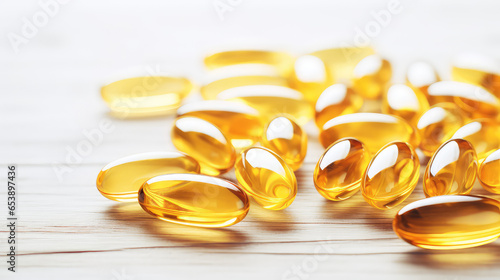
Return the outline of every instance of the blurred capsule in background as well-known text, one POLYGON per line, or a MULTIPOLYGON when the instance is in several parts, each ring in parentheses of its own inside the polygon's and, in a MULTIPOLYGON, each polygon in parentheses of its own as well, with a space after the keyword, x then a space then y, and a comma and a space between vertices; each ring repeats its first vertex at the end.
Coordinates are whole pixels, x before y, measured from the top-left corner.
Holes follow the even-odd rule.
POLYGON ((426 62, 419 61, 411 64, 408 69, 406 77, 407 85, 411 87, 415 92, 419 92, 427 97, 428 95, 427 88, 432 84, 436 82, 441 81, 436 71, 432 65, 426 62))
POLYGON ((314 170, 314 184, 318 192, 327 199, 337 201, 345 200, 349 198, 359 191, 363 175, 370 160, 370 155, 361 142, 353 138, 344 138, 336 142, 329 146, 320 158, 314 170))
POLYGON ((355 91, 343 84, 334 84, 325 89, 318 99, 315 106, 315 122, 318 128, 322 129, 323 125, 329 120, 333 118, 341 115, 355 113, 359 111, 363 104, 363 98, 358 95, 355 91))
POLYGON ((323 61, 319 58, 313 55, 305 55, 297 58, 294 65, 294 71, 291 77, 291 87, 304 94, 306 100, 307 100, 314 104, 320 95, 326 88, 334 83, 334 77, 323 61))
POLYGON ((391 64, 386 60, 377 55, 371 55, 361 60, 356 66, 353 71, 353 77, 352 82, 354 90, 366 99, 379 99, 387 87, 392 75, 392 71, 391 64))
POLYGON ((459 82, 463 82, 478 85, 484 87, 495 95, 500 98, 500 65, 498 61, 490 57, 476 53, 463 53, 455 58, 452 64, 452 79, 459 82))
POLYGON ((459 128, 453 135, 450 139, 464 139, 470 142, 474 148, 476 152, 479 159, 483 159, 490 153, 495 150, 500 148, 500 124, 493 120, 487 119, 478 119, 470 122, 459 128))
POLYGON ((483 188, 493 193, 500 194, 500 149, 493 152, 481 162, 478 172, 478 177, 479 181, 483 188))
POLYGON ((471 191, 476 178, 477 170, 477 156, 472 146, 468 141, 461 139, 454 139, 446 142, 438 148, 427 165, 424 175, 424 192, 427 197, 444 195, 463 194, 469 194, 471 191))
POLYGON ((408 86, 401 84, 395 84, 390 86, 386 93, 385 93, 382 105, 382 112, 386 114, 390 114, 398 116, 404 119, 413 125, 416 125, 421 114, 429 109, 429 105, 425 96, 418 91, 416 92, 408 86))
POLYGON ((263 146, 273 151, 281 157, 294 171, 300 168, 305 158, 307 151, 307 135, 297 123, 285 117, 277 117, 270 122, 264 131, 262 142, 263 146))

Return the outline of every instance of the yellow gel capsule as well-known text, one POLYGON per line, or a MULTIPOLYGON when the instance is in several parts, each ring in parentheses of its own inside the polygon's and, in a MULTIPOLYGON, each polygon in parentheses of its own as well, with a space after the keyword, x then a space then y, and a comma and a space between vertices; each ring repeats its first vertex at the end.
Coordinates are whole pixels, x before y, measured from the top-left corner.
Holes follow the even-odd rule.
POLYGON ((300 57, 295 61, 293 74, 291 80, 291 87, 303 93, 306 99, 314 104, 321 93, 329 86, 333 84, 334 78, 325 64, 320 58, 312 55, 305 55, 300 57))
POLYGON ((233 146, 238 149, 250 146, 259 141, 262 135, 265 125, 264 121, 257 110, 249 106, 239 102, 234 102, 219 100, 204 101, 189 103, 179 108, 177 112, 179 117, 186 116, 190 116, 200 118, 208 121, 218 127, 228 139, 230 139, 233 146))
POLYGON ((363 99, 355 91, 343 84, 335 84, 324 90, 318 99, 315 106, 315 123, 320 130, 326 122, 331 119, 338 116, 358 112, 363 104, 363 99))
POLYGON ((420 117, 417 124, 417 128, 421 137, 420 148, 425 155, 429 157, 446 141, 450 139, 455 132, 464 124, 465 120, 461 110, 460 110, 456 104, 447 102, 443 103, 440 103, 433 106, 420 117))
POLYGON ((157 175, 172 173, 197 173, 201 170, 198 162, 191 157, 177 152, 151 152, 132 155, 114 161, 106 165, 98 174, 96 184, 99 191, 102 195, 109 199, 119 201, 129 201, 137 198, 138 190, 145 181, 157 175))
POLYGON ((370 153, 374 154, 389 142, 397 141, 408 142, 414 147, 418 147, 420 141, 420 137, 414 128, 403 119, 396 116, 374 113, 357 113, 340 116, 332 119, 325 123, 321 132, 319 139, 324 148, 342 138, 352 137, 357 139, 363 143, 370 153))
POLYGON ((353 78, 352 82, 354 90, 364 97, 370 99, 378 99, 386 89, 387 85, 391 78, 392 72, 391 64, 386 60, 377 55, 372 55, 367 57, 366 57, 357 64, 353 72, 353 78))
POLYGON ((315 168, 313 177, 315 186, 318 192, 327 199, 337 201, 341 201, 349 198, 359 191, 363 175, 370 160, 370 155, 361 142, 353 138, 344 138, 332 144, 323 154, 320 158, 315 168))
POLYGON ((465 53, 457 57, 453 63, 452 70, 452 79, 459 82, 463 82, 482 86, 495 95, 500 98, 500 70, 495 60, 484 55, 472 53, 465 53))
POLYGON ((346 82, 350 81, 352 78, 353 71, 357 64, 364 58, 375 53, 371 47, 359 47, 345 46, 347 47, 342 47, 319 50, 310 54, 318 57, 323 60, 330 71, 337 81, 346 82))
POLYGON ((443 195, 464 194, 470 194, 476 177, 477 169, 477 156, 472 146, 468 141, 461 139, 454 139, 446 142, 436 151, 427 165, 424 175, 424 192, 427 197, 443 195))
POLYGON ((249 208, 249 201, 247 196, 240 188, 230 181, 214 177, 195 174, 168 174, 154 177, 145 182, 139 191, 138 201, 143 209, 150 214, 160 219, 179 224, 204 227, 224 227, 233 225, 239 222, 247 215, 249 208))
POLYGON ((262 143, 263 146, 273 151, 281 157, 287 164, 291 168, 295 171, 300 168, 305 158, 307 151, 307 135, 297 123, 285 117, 277 117, 270 122, 264 132, 262 143))
POLYGON ((198 161, 201 167, 200 173, 215 176, 227 172, 233 167, 236 155, 234 148, 230 142, 216 126, 205 120, 193 117, 181 117, 176 119, 171 132, 172 143, 180 151, 188 154, 198 161))
POLYGON ((481 162, 478 173, 478 178, 483 188, 493 193, 500 194, 500 149, 493 152, 481 162))
POLYGON ((168 113, 180 106, 182 100, 189 94, 193 87, 190 81, 185 78, 154 76, 150 77, 140 77, 125 79, 111 83, 101 88, 101 96, 108 106, 112 111, 127 116, 143 116, 163 114, 168 113))
POLYGON ((290 88, 278 86, 266 85, 253 85, 251 86, 245 86, 228 89, 220 93, 217 98, 223 100, 241 102, 257 109, 265 120, 269 121, 275 117, 280 115, 289 117, 301 125, 306 123, 314 117, 314 111, 311 103, 304 99, 303 95, 299 92, 290 88))
POLYGON ((411 203, 402 208, 396 216, 393 222, 393 228, 396 234, 403 240, 415 246, 427 249, 457 249, 473 247, 483 245, 495 241, 500 235, 500 202, 490 198, 476 196, 456 195, 446 195, 428 198, 411 203))
POLYGON ((483 159, 490 153, 495 150, 500 148, 500 124, 493 120, 485 119, 477 119, 479 120, 474 120, 466 124, 457 130, 451 138, 452 139, 464 139, 470 142, 474 148, 479 159, 483 159))
POLYGON ((297 181, 292 169, 275 153, 267 148, 257 147, 251 147, 241 152, 236 161, 235 168, 236 177, 239 183, 248 195, 254 199, 259 204, 266 209, 275 210, 283 209, 289 206, 293 201, 297 193, 297 181))
POLYGON ((402 203, 413 191, 417 185, 420 173, 420 165, 418 157, 414 149, 409 144, 402 142, 392 142, 383 147, 371 160, 364 174, 361 186, 362 193, 365 200, 371 205, 376 208, 384 210, 390 209, 402 203))
POLYGON ((443 81, 432 84, 428 89, 429 100, 432 105, 442 102, 451 102, 455 103, 471 118, 483 118, 481 117, 490 118, 495 117, 499 114, 500 103, 499 99, 483 88, 475 85, 452 81, 443 81))
POLYGON ((407 85, 411 87, 414 91, 419 93, 427 97, 428 95, 427 88, 432 84, 441 81, 436 71, 433 66, 426 62, 420 61, 419 62, 415 62, 411 64, 407 71, 406 79, 407 85))
POLYGON ((267 85, 284 86, 288 86, 289 84, 287 79, 283 77, 269 76, 255 75, 250 76, 240 76, 224 78, 219 80, 214 81, 202 87, 201 87, 200 91, 204 99, 216 99, 217 95, 224 90, 232 88, 241 86, 254 85, 267 85))
POLYGON ((418 121, 421 114, 429 109, 429 105, 427 100, 425 96, 419 92, 415 92, 413 89, 408 86, 401 84, 393 84, 388 90, 384 96, 382 107, 382 112, 388 114, 396 115, 406 120, 411 124, 415 125, 418 121))

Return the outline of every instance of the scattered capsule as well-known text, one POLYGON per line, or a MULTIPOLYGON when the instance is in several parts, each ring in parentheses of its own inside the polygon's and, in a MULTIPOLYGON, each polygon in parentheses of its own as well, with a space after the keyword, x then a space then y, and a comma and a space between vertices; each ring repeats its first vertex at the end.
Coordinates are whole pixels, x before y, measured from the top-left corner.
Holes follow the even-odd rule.
POLYGON ((427 165, 424 175, 424 192, 427 197, 444 195, 463 194, 470 194, 476 177, 477 169, 477 156, 472 146, 468 141, 461 139, 454 139, 446 142, 438 148, 427 165))
POLYGON ((466 53, 460 55, 454 60, 451 73, 453 80, 478 85, 484 87, 495 95, 500 98, 500 69, 494 59, 477 53, 466 53))
POLYGON ((420 163, 417 155, 413 147, 406 143, 402 142, 392 142, 383 147, 371 160, 364 174, 361 186, 362 193, 365 200, 371 205, 376 208, 384 210, 390 209, 402 203, 413 191, 417 185, 420 174, 420 163))
POLYGON ((386 60, 377 55, 371 55, 366 57, 357 64, 353 72, 353 88, 362 96, 369 99, 378 99, 386 89, 387 85, 391 78, 392 74, 392 69, 390 63, 386 60))
POLYGON ((478 173, 478 177, 479 181, 483 188, 493 193, 500 194, 500 148, 489 155, 489 156, 484 159, 480 165, 478 173))
POLYGON ((101 88, 101 96, 111 110, 124 116, 143 116, 164 114, 169 113, 180 106, 182 100, 189 94, 193 87, 192 83, 185 78, 154 76, 152 77, 138 77, 121 80, 111 83, 101 88))
POLYGON ((446 141, 451 138, 454 133, 458 129, 464 124, 465 120, 461 110, 459 109, 457 105, 453 103, 446 102, 444 103, 440 103, 433 106, 420 117, 417 124, 417 128, 421 137, 420 148, 425 155, 429 157, 446 141))
POLYGON ((418 92, 425 96, 429 96, 427 90, 430 85, 439 81, 441 81, 436 71, 433 66, 426 62, 419 61, 419 62, 412 63, 408 69, 406 79, 408 85, 416 92, 418 92))
POLYGON ((304 94, 305 98, 314 104, 321 93, 329 86, 333 84, 334 78, 325 64, 320 58, 312 55, 305 55, 300 57, 295 61, 293 74, 291 78, 291 87, 304 94))
POLYGON ((403 119, 396 116, 374 113, 354 113, 333 118, 324 124, 319 139, 323 147, 327 147, 332 143, 342 138, 351 137, 358 139, 363 143, 370 153, 375 153, 380 150, 383 146, 390 142, 397 141, 408 142, 414 147, 418 147, 421 138, 414 128, 403 119))
POLYGON ((393 222, 393 228, 396 234, 403 240, 415 246, 427 249, 457 249, 473 247, 482 245, 495 241, 500 235, 500 202, 490 198, 476 196, 456 195, 446 195, 428 198, 411 203, 402 208, 396 216, 393 222))
POLYGON ((285 117, 277 117, 271 121, 265 129, 262 141, 262 145, 278 154, 287 164, 291 168, 295 171, 300 168, 305 158, 307 151, 307 135, 297 123, 285 117))
POLYGON ((319 97, 315 106, 315 123, 320 130, 326 122, 331 119, 338 116, 357 112, 363 106, 363 99, 355 91, 343 84, 334 84, 326 89, 319 97))
POLYGON ((429 105, 427 100, 425 96, 418 91, 416 92, 408 86, 401 84, 393 84, 388 90, 384 96, 382 107, 382 112, 388 114, 396 115, 406 120, 411 124, 416 124, 421 114, 429 109, 429 105))
POLYGON ((490 153, 495 150, 500 148, 500 124, 493 120, 485 119, 477 119, 479 120, 474 120, 466 124, 457 130, 451 138, 452 139, 464 139, 470 142, 474 148, 476 152, 479 159, 483 159, 490 153))
POLYGON ((213 124, 219 128, 227 138, 231 139, 232 145, 237 149, 239 149, 250 146, 259 141, 263 132, 265 124, 258 111, 251 107, 242 103, 219 100, 204 101, 189 103, 179 108, 177 112, 178 117, 189 116, 200 118, 205 120, 213 124))
POLYGON ((106 165, 98 174, 96 184, 99 191, 102 195, 109 199, 119 201, 129 201, 137 198, 138 191, 142 184, 149 179, 160 174, 175 173, 199 173, 201 167, 196 160, 189 156, 176 152, 151 152, 132 155, 114 161, 106 165))
POLYGON ((267 148, 257 147, 251 147, 241 152, 236 161, 235 168, 236 177, 239 183, 249 196, 253 197, 255 201, 266 209, 277 210, 283 209, 289 206, 295 198, 297 191, 297 181, 292 169, 275 153, 267 148))
POLYGON ((218 128, 209 122, 199 118, 191 117, 180 117, 175 120, 171 134, 172 142, 177 149, 190 155, 198 161, 200 165, 202 174, 211 175, 215 176, 227 172, 233 167, 236 157, 235 150, 231 143, 218 128))
POLYGON ((320 58, 320 59, 324 61, 327 67, 330 71, 337 81, 346 82, 350 81, 352 78, 353 71, 356 66, 360 61, 366 57, 375 53, 371 47, 341 47, 337 48, 333 48, 320 50, 310 54, 320 58))
POLYGON ((249 200, 246 194, 235 184, 226 180, 209 176, 194 174, 169 174, 154 177, 145 182, 139 191, 138 201, 143 209, 150 214, 160 219, 179 224, 204 227, 225 227, 238 223, 247 215, 249 208, 249 200))
POLYGON ((370 155, 361 142, 353 138, 344 138, 336 142, 329 146, 320 158, 315 168, 313 177, 315 187, 320 194, 327 199, 337 201, 345 200, 349 198, 359 191, 364 172, 370 160, 370 155))
POLYGON ((220 93, 217 98, 223 100, 234 101, 241 102, 257 109, 265 119, 269 121, 277 116, 283 115, 291 118, 299 124, 302 125, 306 123, 314 117, 314 111, 311 104, 304 99, 303 95, 299 92, 290 88, 278 86, 266 85, 253 85, 251 86, 245 86, 228 89, 220 93))

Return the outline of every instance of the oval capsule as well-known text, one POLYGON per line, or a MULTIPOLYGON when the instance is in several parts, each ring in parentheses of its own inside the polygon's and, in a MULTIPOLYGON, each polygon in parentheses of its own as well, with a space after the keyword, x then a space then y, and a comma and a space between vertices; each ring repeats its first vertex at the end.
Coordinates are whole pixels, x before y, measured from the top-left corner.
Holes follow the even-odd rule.
POLYGON ((198 161, 201 168, 200 172, 204 174, 215 176, 229 171, 233 167, 236 156, 234 148, 231 143, 217 127, 205 120, 193 117, 180 117, 175 120, 171 133, 172 142, 176 148, 180 151, 188 154, 198 161))
POLYGON ((429 105, 427 100, 425 96, 419 92, 415 92, 413 89, 408 86, 401 84, 394 84, 389 88, 384 96, 382 107, 382 112, 386 114, 390 114, 398 116, 404 119, 410 123, 414 125, 418 122, 418 118, 419 118, 421 114, 429 109, 429 105))
POLYGON ((336 142, 329 146, 320 158, 314 170, 314 184, 318 192, 327 199, 337 201, 348 199, 358 192, 361 186, 361 180, 370 160, 370 155, 361 142, 353 138, 344 138, 336 142))
POLYGON ((420 163, 417 155, 413 147, 406 143, 402 142, 392 142, 383 147, 371 160, 364 174, 361 186, 361 190, 364 198, 369 204, 376 208, 384 210, 390 209, 402 203, 413 191, 417 185, 420 174, 420 163))
POLYGON ((300 57, 295 61, 293 73, 291 79, 291 87, 304 94, 305 98, 314 104, 321 93, 329 86, 333 84, 334 78, 325 64, 321 59, 313 55, 305 55, 300 57))
POLYGON ((251 147, 241 152, 236 161, 235 168, 236 177, 239 183, 249 196, 253 198, 256 202, 266 209, 277 210, 283 209, 289 206, 295 198, 297 191, 297 181, 292 169, 275 153, 267 148, 257 147, 251 147))
POLYGON ((418 92, 425 96, 429 96, 427 90, 430 85, 439 81, 440 81, 439 76, 434 68, 431 64, 422 61, 418 61, 411 64, 408 69, 406 77, 407 85, 411 87, 415 92, 418 92))
POLYGON ((356 113, 340 116, 332 119, 325 123, 320 134, 320 141, 323 147, 327 147, 332 143, 342 138, 351 137, 355 138, 364 143, 364 144, 372 155, 389 142, 398 141, 407 142, 417 148, 420 141, 420 137, 414 128, 404 120, 396 116, 374 113, 356 113))
POLYGON ((478 177, 479 181, 483 188, 491 192, 496 194, 500 194, 500 148, 492 153, 481 162, 478 172, 478 177))
POLYGON ((137 198, 138 190, 145 181, 153 177, 161 174, 176 173, 199 173, 201 167, 196 160, 189 156, 178 152, 152 152, 137 154, 121 158, 106 165, 98 174, 96 184, 99 191, 103 196, 109 199, 119 201, 129 201, 137 198))
POLYGON ((454 59, 451 72, 453 80, 477 85, 484 87, 498 97, 500 97, 500 69, 495 59, 476 53, 463 53, 454 59))
POLYGON ((372 47, 363 47, 345 46, 347 47, 332 48, 316 51, 310 54, 323 60, 335 79, 342 82, 348 82, 352 79, 353 71, 356 66, 360 61, 366 57, 375 53, 372 47))
POLYGON ((285 117, 277 117, 270 122, 266 128, 263 136, 262 143, 263 146, 273 151, 281 157, 287 164, 294 171, 300 168, 305 158, 307 151, 307 135, 297 123, 285 117))
POLYGON ((490 153, 495 150, 500 148, 500 124, 493 120, 485 119, 478 119, 470 122, 459 128, 453 135, 450 139, 464 139, 470 142, 474 148, 479 159, 483 159, 490 153))
POLYGON ((323 92, 318 99, 315 106, 315 123, 320 130, 326 122, 331 119, 338 116, 358 112, 363 104, 363 99, 352 89, 343 84, 334 84, 323 91, 323 92))
POLYGON ((450 139, 455 132, 464 124, 465 119, 457 105, 453 103, 446 102, 444 103, 440 103, 433 106, 427 111, 421 115, 416 126, 421 138, 420 148, 425 155, 429 157, 438 149, 441 144, 450 139))
POLYGON ((438 148, 427 165, 424 175, 424 192, 427 197, 443 195, 462 194, 470 194, 476 177, 477 169, 477 156, 472 146, 468 141, 461 139, 454 139, 446 142, 438 148))
POLYGON ((143 209, 150 214, 160 219, 179 224, 204 227, 225 227, 238 223, 247 215, 249 208, 249 201, 247 195, 235 184, 226 180, 210 176, 194 174, 169 174, 154 177, 145 182, 139 191, 138 201, 143 209))
POLYGON ((138 77, 121 80, 111 83, 101 88, 101 96, 111 110, 124 116, 142 116, 157 115, 169 113, 180 106, 181 102, 191 91, 193 87, 192 83, 186 78, 155 76, 149 77, 138 77))
POLYGON ((408 204, 399 211, 393 222, 393 228, 396 234, 403 240, 415 246, 427 249, 458 249, 478 246, 492 242, 500 236, 500 202, 490 198, 476 196, 456 195, 443 195, 424 199, 408 204))
POLYGON ((361 60, 354 69, 353 74, 353 81, 352 79, 353 88, 362 96, 369 99, 378 99, 386 89, 387 85, 391 78, 392 72, 391 64, 386 60, 377 55, 370 55, 361 60))

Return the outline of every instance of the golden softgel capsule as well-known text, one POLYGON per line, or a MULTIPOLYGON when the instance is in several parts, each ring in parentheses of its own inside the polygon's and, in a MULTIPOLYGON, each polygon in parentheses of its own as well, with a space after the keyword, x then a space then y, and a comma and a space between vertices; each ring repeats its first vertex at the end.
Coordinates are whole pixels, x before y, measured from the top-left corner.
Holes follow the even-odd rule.
POLYGON ((454 139, 446 142, 436 151, 431 159, 428 163, 424 175, 424 192, 427 197, 443 195, 464 194, 470 194, 476 177, 477 169, 477 156, 472 146, 468 141, 461 139, 454 139))
POLYGON ((401 203, 412 193, 416 186, 420 175, 420 165, 418 157, 413 147, 406 143, 402 142, 394 142, 386 145, 372 158, 367 168, 362 181, 361 188, 364 199, 372 206, 379 209, 386 210, 395 207, 401 203))
POLYGON ((359 111, 363 104, 363 99, 352 89, 343 84, 334 84, 327 88, 323 92, 319 97, 315 105, 315 123, 320 130, 328 120, 341 115, 355 113, 359 111))
POLYGON ((382 112, 386 114, 390 114, 398 116, 406 120, 411 124, 416 125, 421 114, 429 109, 429 105, 425 96, 418 91, 416 92, 408 86, 401 84, 395 84, 390 86, 384 96, 382 106, 382 112))
POLYGON ((245 104, 238 102, 234 102, 219 100, 211 100, 207 101, 195 102, 184 105, 178 109, 177 113, 179 117, 188 116, 200 118, 208 121, 218 127, 231 142, 235 148, 242 148, 250 146, 259 141, 262 135, 265 125, 264 121, 257 110, 245 104))
POLYGON ((455 58, 452 67, 452 76, 453 80, 482 86, 500 98, 500 70, 494 58, 475 53, 464 53, 455 58))
POLYGON ((161 174, 176 173, 197 173, 201 170, 198 162, 191 157, 181 153, 175 152, 151 152, 132 155, 114 161, 108 164, 102 169, 98 175, 96 184, 98 189, 102 195, 109 199, 119 201, 124 201, 136 199, 138 191, 142 184, 147 180, 153 177, 161 174))
POLYGON ((200 173, 215 176, 227 172, 233 167, 236 156, 234 148, 231 143, 216 126, 205 120, 193 117, 180 117, 175 120, 171 133, 172 142, 176 148, 180 151, 188 154, 197 160, 201 167, 200 173))
POLYGON ((303 93, 306 99, 314 104, 321 93, 329 86, 333 84, 334 80, 331 72, 322 60, 316 56, 312 55, 305 55, 300 57, 295 61, 293 74, 291 78, 291 87, 303 93))
POLYGON ((500 124, 493 120, 485 119, 478 119, 470 122, 460 128, 453 134, 452 139, 464 139, 470 142, 474 148, 476 152, 479 159, 483 159, 490 153, 495 150, 500 148, 500 124))
POLYGON ((154 76, 150 77, 138 77, 121 80, 109 84, 101 88, 101 96, 111 110, 125 116, 133 116, 154 115, 167 113, 174 109, 178 108, 182 101, 191 91, 193 86, 189 80, 185 78, 154 76))
POLYGON ((323 154, 320 158, 314 170, 314 183, 317 190, 322 196, 330 200, 339 201, 344 200, 349 198, 359 191, 363 175, 370 160, 370 155, 361 142, 353 138, 344 138, 332 144, 323 154))
POLYGON ((353 78, 352 80, 353 88, 362 96, 369 99, 377 99, 382 96, 382 93, 386 90, 387 84, 390 80, 392 75, 392 69, 390 63, 386 60, 377 55, 373 55, 366 57, 357 64, 353 72, 353 78))
POLYGON ((236 161, 235 168, 236 177, 239 183, 248 195, 252 197, 255 201, 266 209, 277 210, 283 209, 289 206, 295 198, 297 191, 297 181, 292 169, 275 153, 267 148, 257 147, 253 147, 242 151, 236 161))
POLYGON ((411 87, 415 92, 419 92, 425 96, 429 96, 427 90, 430 85, 439 81, 441 81, 436 71, 432 65, 426 62, 420 61, 411 64, 408 69, 406 77, 407 85, 411 87))
POLYGON ((342 47, 319 50, 310 54, 320 58, 320 59, 324 61, 327 67, 337 81, 348 82, 352 79, 353 71, 356 66, 360 61, 366 57, 375 53, 372 47, 361 47, 345 46, 347 47, 342 47))
POLYGON ((239 222, 246 216, 249 209, 249 201, 247 195, 235 184, 226 180, 209 176, 194 174, 170 174, 154 177, 145 182, 139 191, 138 201, 143 209, 150 214, 163 220, 179 224, 204 227, 224 227, 233 225, 239 222))
POLYGON ((397 141, 407 142, 416 148, 420 142, 420 137, 414 128, 403 119, 396 116, 374 113, 356 113, 340 116, 332 119, 325 123, 319 139, 324 148, 328 146, 341 138, 352 137, 362 141, 370 153, 374 154, 385 145, 390 142, 397 141))
POLYGON ((271 121, 265 129, 262 141, 262 145, 278 154, 287 164, 291 168, 295 171, 300 168, 305 158, 307 151, 307 135, 297 123, 285 117, 277 117, 271 121))
POLYGON ((393 222, 393 229, 398 236, 405 241, 413 245, 427 249, 458 249, 478 246, 495 241, 500 235, 500 202, 490 198, 476 196, 454 195, 445 195, 425 199, 408 204, 399 211, 393 222))
POLYGON ((493 152, 481 162, 478 173, 478 177, 479 181, 483 188, 493 193, 500 194, 500 149, 493 152))

